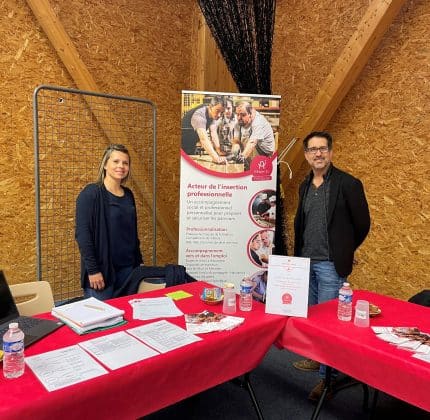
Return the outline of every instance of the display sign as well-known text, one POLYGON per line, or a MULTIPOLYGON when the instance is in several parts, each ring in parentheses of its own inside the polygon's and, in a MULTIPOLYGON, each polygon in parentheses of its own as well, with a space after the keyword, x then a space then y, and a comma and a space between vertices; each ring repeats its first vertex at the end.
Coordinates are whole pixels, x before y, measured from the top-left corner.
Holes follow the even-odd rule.
POLYGON ((252 95, 225 93, 182 91, 182 133, 181 156, 179 253, 178 260, 193 277, 221 286, 226 282, 233 282, 237 288, 242 278, 254 276, 267 268, 269 255, 273 253, 276 217, 276 178, 278 133, 280 112, 280 96, 252 95))
POLYGON ((266 305, 266 313, 285 315, 292 316, 307 317, 309 284, 310 258, 282 256, 278 255, 271 255, 269 259, 269 265, 267 282, 266 305))

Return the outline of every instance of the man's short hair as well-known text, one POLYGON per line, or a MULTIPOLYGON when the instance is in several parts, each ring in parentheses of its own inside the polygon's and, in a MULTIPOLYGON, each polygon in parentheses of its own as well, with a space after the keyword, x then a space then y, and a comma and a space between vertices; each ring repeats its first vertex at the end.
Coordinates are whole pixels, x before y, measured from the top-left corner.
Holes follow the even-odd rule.
POLYGON ((303 143, 303 144, 305 151, 308 147, 309 140, 314 137, 316 137, 325 138, 327 141, 327 145, 330 151, 332 149, 333 139, 330 133, 329 133, 325 131, 313 131, 304 138, 303 143))
POLYGON ((214 106, 220 104, 224 107, 226 106, 226 101, 225 97, 220 95, 215 95, 217 96, 213 96, 210 100, 209 105, 214 106))
POLYGON ((240 101, 240 102, 236 104, 236 109, 240 107, 240 108, 244 107, 247 113, 250 114, 252 113, 252 108, 253 108, 251 104, 247 101, 240 101))

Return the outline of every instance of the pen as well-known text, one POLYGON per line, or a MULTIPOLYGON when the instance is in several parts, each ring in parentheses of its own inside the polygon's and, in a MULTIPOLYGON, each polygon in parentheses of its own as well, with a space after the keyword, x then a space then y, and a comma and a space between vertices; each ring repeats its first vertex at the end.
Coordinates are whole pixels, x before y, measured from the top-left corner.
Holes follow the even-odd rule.
POLYGON ((87 304, 84 304, 84 306, 89 308, 98 310, 103 311, 105 311, 105 309, 101 307, 91 305, 87 304))

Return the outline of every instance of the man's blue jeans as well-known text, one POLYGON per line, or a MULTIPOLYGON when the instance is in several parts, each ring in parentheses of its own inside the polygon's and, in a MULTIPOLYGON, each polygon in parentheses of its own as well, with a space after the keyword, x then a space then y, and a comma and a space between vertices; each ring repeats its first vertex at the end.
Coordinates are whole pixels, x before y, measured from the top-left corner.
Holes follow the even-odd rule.
POLYGON ((308 302, 309 306, 324 302, 338 297, 339 290, 346 279, 339 276, 336 271, 333 262, 329 261, 321 261, 317 262, 311 262, 309 284, 309 298, 308 302))
MULTIPOLYGON (((309 291, 308 302, 309 306, 324 302, 338 297, 339 290, 346 279, 339 276, 336 271, 333 262, 329 261, 322 261, 318 262, 311 262, 309 282, 309 291)), ((321 364, 319 373, 321 377, 325 377, 326 366, 321 364)), ((333 369, 332 372, 332 377, 337 377, 337 371, 333 369)))

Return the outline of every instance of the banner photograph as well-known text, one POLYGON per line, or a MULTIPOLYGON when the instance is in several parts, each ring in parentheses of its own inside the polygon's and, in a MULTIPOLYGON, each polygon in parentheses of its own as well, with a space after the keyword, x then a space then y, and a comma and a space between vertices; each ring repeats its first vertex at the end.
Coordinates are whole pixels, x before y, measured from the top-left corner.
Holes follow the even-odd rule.
POLYGON ((257 276, 266 279, 262 274, 267 268, 268 256, 273 253, 276 216, 276 181, 277 151, 281 96, 191 91, 183 91, 181 123, 182 134, 181 147, 180 239, 178 260, 193 277, 222 286, 226 282, 231 282, 238 286, 242 278, 257 276))

